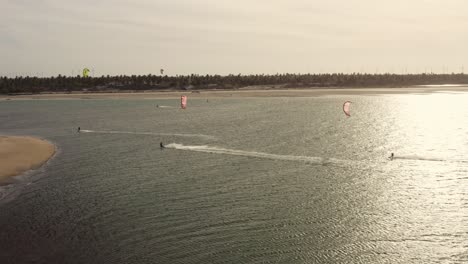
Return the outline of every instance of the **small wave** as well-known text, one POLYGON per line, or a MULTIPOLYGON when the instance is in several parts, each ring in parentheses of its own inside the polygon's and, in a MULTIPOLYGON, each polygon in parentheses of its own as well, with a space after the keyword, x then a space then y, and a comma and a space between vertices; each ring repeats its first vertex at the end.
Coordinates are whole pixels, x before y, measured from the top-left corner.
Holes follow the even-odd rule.
POLYGON ((156 107, 161 108, 174 108, 176 107, 170 106, 168 106, 160 105, 156 107))
POLYGON ((145 132, 141 132, 121 131, 105 131, 87 130, 81 129, 80 132, 85 133, 91 133, 112 134, 123 134, 144 135, 165 136, 187 137, 198 138, 212 140, 216 139, 216 137, 208 135, 200 134, 191 134, 171 133, 163 133, 145 132))
POLYGON ((467 87, 468 85, 466 84, 431 84, 427 85, 414 85, 417 87, 467 87))
POLYGON ((238 156, 251 157, 267 159, 274 160, 297 161, 301 161, 314 164, 326 165, 329 164, 346 164, 352 162, 348 160, 343 160, 331 158, 327 158, 306 156, 282 155, 259 152, 238 150, 206 146, 207 145, 190 146, 176 143, 166 144, 166 148, 191 151, 201 152, 215 154, 233 155, 238 156))

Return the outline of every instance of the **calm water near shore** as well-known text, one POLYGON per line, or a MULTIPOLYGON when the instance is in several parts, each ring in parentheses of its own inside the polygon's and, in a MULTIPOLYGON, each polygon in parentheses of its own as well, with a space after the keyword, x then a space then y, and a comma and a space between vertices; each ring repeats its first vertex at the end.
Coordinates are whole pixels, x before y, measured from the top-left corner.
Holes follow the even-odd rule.
POLYGON ((349 263, 465 263, 468 259, 468 93, 435 93, 368 96, 357 95, 298 98, 232 98, 188 99, 188 109, 180 110, 176 99, 145 100, 22 100, 0 101, 0 134, 40 136, 57 144, 59 153, 44 167, 13 179, 14 183, 0 187, 0 263, 349 263), (345 100, 352 101, 350 118, 346 118, 341 108, 345 100), (396 153, 393 162, 387 159, 391 152, 396 153), (161 141, 168 147, 163 150, 158 147, 161 141), (75 131, 80 125, 82 133, 75 131))

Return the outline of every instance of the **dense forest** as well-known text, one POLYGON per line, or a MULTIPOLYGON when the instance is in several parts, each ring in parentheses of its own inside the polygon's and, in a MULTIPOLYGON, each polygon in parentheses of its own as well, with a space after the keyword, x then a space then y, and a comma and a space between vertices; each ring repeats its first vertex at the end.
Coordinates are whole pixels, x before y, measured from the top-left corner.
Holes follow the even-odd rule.
POLYGON ((304 88, 325 87, 350 88, 359 87, 364 88, 369 87, 406 87, 414 85, 459 84, 468 84, 468 75, 464 74, 375 74, 365 74, 361 73, 347 74, 337 73, 333 74, 295 74, 257 75, 229 75, 225 76, 215 75, 194 75, 176 76, 148 75, 85 77, 78 76, 74 77, 62 76, 41 78, 37 77, 18 77, 12 78, 0 77, 0 94, 16 94, 50 92, 71 92, 75 91, 90 92, 113 92, 135 90, 166 90, 171 89, 175 90, 202 89, 237 89, 249 86, 266 86, 270 88, 304 88))

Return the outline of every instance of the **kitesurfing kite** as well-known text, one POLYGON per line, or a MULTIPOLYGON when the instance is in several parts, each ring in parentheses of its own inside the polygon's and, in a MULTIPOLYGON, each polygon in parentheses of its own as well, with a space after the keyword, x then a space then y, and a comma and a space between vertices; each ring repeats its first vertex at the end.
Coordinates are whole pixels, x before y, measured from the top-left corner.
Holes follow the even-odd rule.
POLYGON ((346 101, 343 105, 343 111, 347 117, 350 117, 350 106, 351 102, 350 101, 346 101))
POLYGON ((88 75, 90 71, 88 68, 84 68, 83 71, 83 76, 84 78, 88 77, 88 75))
POLYGON ((181 97, 181 107, 182 109, 186 109, 187 99, 188 98, 184 95, 182 96, 181 97))

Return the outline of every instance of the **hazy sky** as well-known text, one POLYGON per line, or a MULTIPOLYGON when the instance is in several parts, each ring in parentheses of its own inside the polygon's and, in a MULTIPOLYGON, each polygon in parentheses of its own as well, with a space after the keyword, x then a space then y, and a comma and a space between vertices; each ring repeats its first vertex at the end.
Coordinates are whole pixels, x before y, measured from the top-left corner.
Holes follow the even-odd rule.
POLYGON ((79 69, 86 67, 94 70, 95 75, 110 74, 157 74, 162 67, 168 75, 195 73, 202 74, 254 73, 359 72, 414 72, 435 71, 461 72, 463 64, 468 69, 468 0, 462 0, 203 0, 0 0, 0 75, 38 75, 77 74, 79 69))

